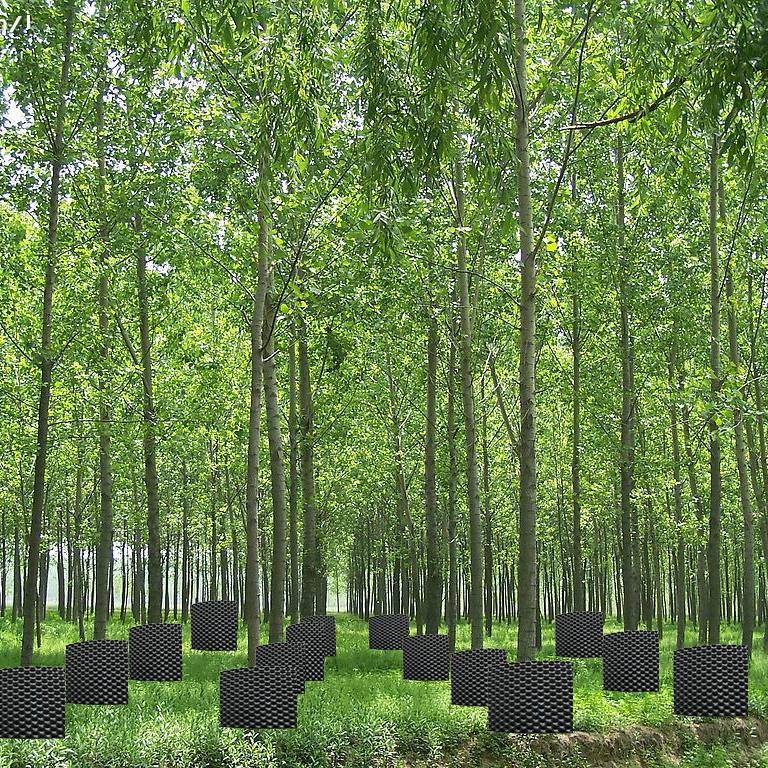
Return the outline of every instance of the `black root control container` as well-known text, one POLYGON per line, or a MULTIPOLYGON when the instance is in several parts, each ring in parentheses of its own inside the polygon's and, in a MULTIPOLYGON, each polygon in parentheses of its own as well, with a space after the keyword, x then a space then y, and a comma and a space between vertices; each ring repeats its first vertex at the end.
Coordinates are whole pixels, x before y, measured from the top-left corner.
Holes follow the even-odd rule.
POLYGON ((293 625, 286 626, 286 640, 288 644, 298 642, 305 644, 306 671, 306 680, 313 681, 322 681, 324 677, 324 664, 325 656, 324 652, 326 645, 322 626, 316 623, 301 623, 293 625))
POLYGON ((190 615, 191 647, 194 650, 209 651, 232 651, 237 650, 238 610, 236 601, 207 601, 191 604, 190 615))
POLYGON ((322 627, 323 635, 323 652, 326 657, 336 657, 336 630, 335 617, 331 616, 309 616, 301 619, 299 623, 310 624, 316 624, 322 627))
POLYGON ((0 669, 0 738, 20 738, 35 739, 63 738, 65 734, 65 670, 61 667, 18 667, 12 668, 0 669))
POLYGON ((450 659, 448 635, 432 635, 410 636, 404 639, 403 652, 403 678, 408 680, 432 681, 449 679, 450 659))
POLYGON ((92 640, 67 645, 65 651, 65 667, 66 701, 75 704, 98 705, 114 705, 127 704, 128 700, 129 657, 127 641, 115 640, 92 640))
POLYGON ((274 667, 278 666, 291 668, 295 673, 297 683, 296 694, 303 694, 305 690, 305 681, 307 677, 307 643, 296 641, 292 642, 274 643, 261 645, 256 648, 256 667, 274 667))
POLYGON ((297 677, 294 668, 279 667, 258 667, 233 669, 220 672, 219 699, 219 721, 221 727, 252 729, 284 729, 295 728, 297 724, 297 677))
POLYGON ((368 622, 369 642, 369 650, 402 650, 404 641, 409 634, 409 617, 404 614, 385 614, 370 617, 368 622))
POLYGON ((673 678, 674 714, 682 716, 728 717, 746 716, 748 712, 748 647, 741 645, 707 645, 680 649, 675 651, 673 657, 673 678))
POLYGON ((573 729, 573 663, 568 661, 547 661, 518 662, 496 665, 490 668, 488 687, 488 730, 511 733, 570 733, 573 729))
POLYGON ((146 624, 129 628, 129 672, 131 680, 160 681, 177 681, 182 679, 182 629, 180 624, 146 624))
POLYGON ((657 631, 638 630, 606 634, 603 640, 603 688, 607 691, 632 692, 655 692, 659 690, 659 635, 657 631))
POLYGON ((451 703, 455 705, 474 706, 488 706, 487 688, 489 671, 493 664, 502 664, 507 662, 507 653, 505 649, 484 648, 467 650, 453 653, 450 660, 451 684, 451 703))
POLYGON ((602 645, 604 622, 603 611, 584 611, 559 614, 555 616, 555 656, 570 658, 599 658, 602 654, 602 645))

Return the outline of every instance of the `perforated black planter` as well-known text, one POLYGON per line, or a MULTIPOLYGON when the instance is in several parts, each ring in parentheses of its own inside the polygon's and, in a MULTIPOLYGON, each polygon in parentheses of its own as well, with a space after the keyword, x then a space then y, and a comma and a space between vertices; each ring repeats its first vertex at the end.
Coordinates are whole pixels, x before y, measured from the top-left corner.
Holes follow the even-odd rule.
POLYGON ((219 704, 220 727, 255 729, 280 729, 295 728, 297 724, 297 697, 296 693, 297 677, 293 668, 285 667, 254 667, 228 670, 220 672, 219 704))
POLYGON ((182 679, 182 629, 180 624, 148 624, 131 627, 129 631, 129 660, 130 680, 174 681, 182 679))
POLYGON ((728 717, 735 716, 746 716, 748 712, 748 655, 746 645, 711 645, 679 649, 673 653, 674 714, 684 716, 728 717))
POLYGON ((127 704, 129 667, 128 658, 128 642, 118 640, 93 640, 66 645, 65 654, 66 702, 76 704, 101 705, 112 705, 127 704))
POLYGON ((190 612, 191 646, 192 650, 211 651, 233 651, 237 649, 238 610, 236 601, 206 601, 192 604, 190 612))
POLYGON ((604 621, 604 614, 599 611, 586 611, 558 614, 555 618, 555 655, 568 658, 599 658, 602 654, 602 645, 604 621))
POLYGON ((324 654, 325 642, 322 625, 315 623, 303 623, 286 626, 286 639, 288 643, 300 642, 305 644, 306 658, 306 680, 315 681, 322 681, 324 677, 324 654))
POLYGON ((385 614, 387 615, 370 616, 369 621, 369 649, 376 650, 402 650, 404 641, 409 634, 409 617, 404 614, 385 614))
POLYGON ((0 669, 0 738, 63 738, 65 734, 65 670, 60 667, 25 667, 0 669))
POLYGON ((640 631, 619 632, 605 635, 603 639, 603 688, 607 691, 636 692, 654 692, 659 690, 659 635, 657 631, 640 631))
POLYGON ((570 733, 573 729, 573 663, 568 661, 527 661, 495 665, 490 668, 488 682, 488 730, 509 733, 570 733))
POLYGON ((450 662, 448 635, 422 635, 405 637, 403 648, 403 679, 416 681, 449 680, 450 662))
POLYGON ((474 706, 487 706, 488 702, 487 687, 489 670, 493 664, 502 664, 507 662, 507 651, 503 649, 484 648, 467 650, 453 653, 450 660, 451 682, 451 703, 455 705, 474 706))
POLYGON ((301 619, 300 623, 319 624, 322 628, 324 641, 323 644, 323 651, 325 656, 336 656, 336 630, 335 617, 331 616, 309 616, 301 619))
POLYGON ((305 691, 305 681, 307 677, 307 646, 305 642, 294 641, 289 643, 273 643, 261 645, 256 648, 256 667, 264 667, 283 666, 292 669, 295 673, 297 682, 296 693, 302 695, 305 691))

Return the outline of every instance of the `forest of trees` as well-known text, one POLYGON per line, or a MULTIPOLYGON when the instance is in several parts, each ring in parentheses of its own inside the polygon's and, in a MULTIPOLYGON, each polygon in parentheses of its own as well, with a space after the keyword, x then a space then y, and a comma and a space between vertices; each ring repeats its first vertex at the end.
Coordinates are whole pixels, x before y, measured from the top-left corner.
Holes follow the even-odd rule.
POLYGON ((21 623, 20 664, 29 665, 42 642, 48 583, 56 584, 57 612, 86 638, 105 638, 109 616, 137 622, 186 621, 192 601, 230 598, 240 602, 252 661, 262 621, 272 642, 283 639, 285 622, 328 610, 410 613, 420 634, 469 621, 473 648, 482 646, 496 619, 517 623, 517 659, 534 658, 544 623, 561 611, 595 609, 618 617, 627 629, 676 622, 679 646, 687 623, 695 623, 701 642, 718 643, 722 622, 737 622, 749 648, 760 623, 768 646, 768 384, 768 154, 767 147, 768 3, 739 0, 579 0, 285 0, 205 2, 198 0, 23 0, 5 5, 0 54, 0 614, 21 623))

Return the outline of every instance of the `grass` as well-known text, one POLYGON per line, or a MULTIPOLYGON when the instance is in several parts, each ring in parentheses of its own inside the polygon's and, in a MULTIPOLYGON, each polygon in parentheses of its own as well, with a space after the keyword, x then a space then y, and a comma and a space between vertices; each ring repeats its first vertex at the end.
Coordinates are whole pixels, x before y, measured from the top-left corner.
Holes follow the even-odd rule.
MULTIPOLYGON (((34 768, 38 766, 105 768, 216 768, 220 766, 332 766, 385 768, 405 764, 450 764, 450 753, 471 741, 477 753, 504 756, 510 748, 510 738, 486 731, 486 709, 450 705, 450 683, 403 681, 400 652, 368 651, 366 623, 353 617, 337 616, 337 657, 326 659, 325 682, 308 682, 299 702, 298 729, 286 731, 263 731, 255 735, 218 727, 218 677, 221 670, 246 665, 245 636, 241 630, 238 652, 213 653, 189 651, 189 626, 184 627, 184 680, 176 683, 130 681, 128 706, 67 706, 67 737, 61 740, 0 740, 0 768, 34 768)), ((602 692, 601 660, 577 660, 574 664, 574 729, 599 731, 639 724, 662 728, 672 722, 672 655, 675 635, 670 627, 662 640, 660 693, 628 694, 602 692)), ((39 665, 63 665, 65 644, 79 640, 76 629, 51 614, 43 625, 42 645, 33 662, 39 665)), ((768 657, 757 650, 750 669, 750 712, 768 719, 768 657)), ((17 665, 20 624, 0 619, 0 667, 17 665)), ((690 767, 741 765, 723 753, 716 762, 713 750, 693 751, 682 764, 690 767)), ((486 646, 515 649, 516 627, 497 624, 486 646)), ((525 750, 526 736, 515 741, 514 766, 541 765, 543 758, 525 750)), ((554 653, 554 628, 544 625, 544 647, 537 658, 552 658, 554 653)), ((128 625, 110 624, 108 637, 127 640, 128 625)), ((457 650, 469 647, 469 627, 459 627, 457 650)), ((722 642, 739 642, 738 629, 724 626, 722 642)), ((768 756, 763 755, 753 765, 768 767, 768 756)), ((692 630, 687 644, 697 644, 692 630)), ((620 627, 608 622, 606 632, 620 627)))

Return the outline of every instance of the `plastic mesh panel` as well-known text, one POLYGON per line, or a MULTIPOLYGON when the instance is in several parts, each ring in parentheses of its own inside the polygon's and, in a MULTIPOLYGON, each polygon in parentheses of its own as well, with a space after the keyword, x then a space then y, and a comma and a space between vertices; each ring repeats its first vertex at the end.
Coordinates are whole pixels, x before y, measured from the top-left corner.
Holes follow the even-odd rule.
POLYGON ((599 611, 586 611, 558 614, 555 618, 555 655, 568 658, 599 658, 602 654, 602 644, 604 621, 604 614, 599 611))
POLYGON ((402 650, 404 641, 409 634, 409 620, 406 614, 387 614, 385 615, 371 616, 368 623, 369 641, 369 649, 376 650, 402 650))
POLYGON ((233 651, 237 649, 238 611, 236 601, 206 601, 192 604, 190 611, 191 645, 192 650, 213 651, 233 651))
POLYGON ((315 681, 322 681, 324 677, 324 641, 322 626, 316 623, 301 623, 293 625, 286 626, 286 639, 288 643, 300 642, 305 644, 306 672, 306 680, 315 681))
POLYGON ((220 672, 219 691, 219 721, 221 727, 253 729, 278 729, 295 728, 297 724, 297 698, 296 693, 297 677, 294 669, 286 667, 254 667, 229 670, 220 672))
POLYGON ((300 623, 318 624, 322 627, 323 637, 323 651, 325 656, 336 656, 336 630, 335 617, 331 616, 309 616, 301 619, 300 623))
POLYGON ((273 643, 261 645, 256 648, 256 667, 286 666, 295 672, 297 681, 296 694, 303 694, 305 690, 305 683, 307 672, 307 646, 305 642, 294 641, 289 643, 273 643))
POLYGON ((607 691, 636 692, 659 691, 659 635, 657 631, 639 631, 619 632, 605 635, 603 642, 603 688, 607 691))
POLYGON ((573 728, 573 663, 566 661, 527 661, 492 666, 489 673, 488 692, 488 730, 512 733, 571 733, 573 728))
POLYGON ((746 716, 748 711, 748 655, 746 645, 712 645, 678 649, 673 654, 674 714, 684 716, 702 716, 715 717, 746 716))
POLYGON ((63 738, 65 734, 65 669, 60 667, 26 667, 0 669, 0 738, 63 738))
POLYGON ((407 680, 449 680, 450 662, 448 635, 421 635, 405 637, 403 648, 403 678, 407 680))
POLYGON ((491 665, 507 663, 507 651, 503 649, 484 648, 467 650, 453 653, 450 660, 451 674, 451 703, 455 705, 474 706, 487 706, 488 698, 487 692, 488 674, 491 665))
POLYGON ((65 651, 66 702, 76 704, 99 705, 111 705, 128 704, 128 642, 118 640, 91 640, 67 645, 65 651))
POLYGON ((173 681, 182 679, 182 629, 180 624, 148 624, 131 627, 129 631, 129 660, 130 680, 140 680, 173 681))

